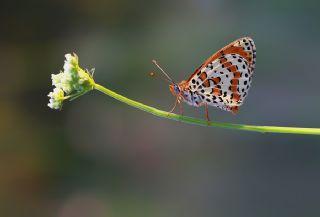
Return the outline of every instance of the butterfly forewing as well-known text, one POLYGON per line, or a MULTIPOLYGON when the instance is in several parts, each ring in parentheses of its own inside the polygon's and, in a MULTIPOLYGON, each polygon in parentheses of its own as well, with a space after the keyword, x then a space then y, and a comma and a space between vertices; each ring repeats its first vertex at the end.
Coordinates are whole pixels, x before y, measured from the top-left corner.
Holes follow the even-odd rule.
POLYGON ((229 111, 235 112, 238 110, 238 106, 242 105, 250 87, 251 82, 256 59, 256 49, 253 41, 250 37, 246 37, 237 40, 231 43, 214 54, 203 63, 191 76, 188 80, 191 103, 188 104, 192 104, 200 105, 204 103, 229 111))

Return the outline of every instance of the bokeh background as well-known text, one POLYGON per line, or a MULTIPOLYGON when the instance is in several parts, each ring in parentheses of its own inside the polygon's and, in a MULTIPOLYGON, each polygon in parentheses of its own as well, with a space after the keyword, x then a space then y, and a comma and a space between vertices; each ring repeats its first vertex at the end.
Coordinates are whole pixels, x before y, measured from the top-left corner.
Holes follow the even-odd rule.
MULTIPOLYGON (((120 0, 40 1, 1 2, 0 12, 0 64, 1 68, 0 103, 0 215, 9 217, 156 217, 267 216, 320 216, 320 137, 314 136, 263 134, 193 126, 158 118, 135 109, 94 91, 72 102, 67 102, 62 111, 53 111, 46 106, 48 99, 47 94, 52 90, 50 76, 62 69, 65 53, 76 51, 84 68, 96 68, 95 80, 109 88, 128 97, 161 109, 170 110, 175 98, 170 94, 166 82, 148 77, 148 72, 156 70, 151 60, 155 58, 176 81, 186 79, 200 63, 218 49, 239 37, 250 36, 255 40, 257 48, 257 64, 252 87, 245 103, 236 116, 210 107, 211 118, 218 121, 247 124, 314 127, 320 127, 319 79, 320 17, 318 1, 306 0, 237 1, 233 0, 140 1, 120 0)), ((185 106, 185 113, 191 116, 203 118, 204 110, 185 106)))

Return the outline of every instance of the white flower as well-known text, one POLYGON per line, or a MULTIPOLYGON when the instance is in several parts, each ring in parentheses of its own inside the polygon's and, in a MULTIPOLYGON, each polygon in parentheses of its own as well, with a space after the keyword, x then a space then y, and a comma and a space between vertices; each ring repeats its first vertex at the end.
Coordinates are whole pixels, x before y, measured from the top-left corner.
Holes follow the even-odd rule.
POLYGON ((49 93, 50 101, 48 105, 50 108, 57 109, 61 109, 63 100, 69 98, 71 99, 83 94, 88 91, 93 89, 95 83, 91 75, 87 70, 84 70, 79 66, 77 54, 70 55, 72 54, 66 54, 65 57, 64 65, 63 67, 64 71, 57 74, 52 74, 51 77, 52 81, 52 85, 55 86, 54 91, 49 93))
POLYGON ((64 91, 62 89, 58 88, 54 88, 54 90, 47 95, 51 98, 50 99, 48 105, 50 108, 55 109, 61 109, 62 107, 62 103, 64 99, 64 91))
POLYGON ((58 73, 60 74, 52 74, 51 77, 52 81, 52 85, 58 87, 58 88, 62 88, 62 80, 64 76, 63 72, 58 73))
POLYGON ((65 57, 66 59, 63 67, 64 69, 64 73, 72 75, 76 75, 78 66, 78 58, 76 54, 75 53, 73 57, 71 54, 66 54, 65 57))

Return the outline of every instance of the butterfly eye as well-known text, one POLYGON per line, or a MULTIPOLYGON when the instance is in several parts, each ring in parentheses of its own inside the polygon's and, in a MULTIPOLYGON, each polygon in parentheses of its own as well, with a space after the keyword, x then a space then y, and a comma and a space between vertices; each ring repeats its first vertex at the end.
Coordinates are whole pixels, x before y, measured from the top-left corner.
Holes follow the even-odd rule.
POLYGON ((178 85, 174 85, 174 89, 175 93, 178 93, 176 94, 180 93, 180 89, 178 85))

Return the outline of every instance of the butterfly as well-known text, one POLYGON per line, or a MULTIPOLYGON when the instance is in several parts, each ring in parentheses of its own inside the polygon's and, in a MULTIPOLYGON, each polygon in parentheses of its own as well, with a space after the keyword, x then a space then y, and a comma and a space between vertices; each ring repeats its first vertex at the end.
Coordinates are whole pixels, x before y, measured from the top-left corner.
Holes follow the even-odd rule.
POLYGON ((233 113, 237 113, 244 100, 248 94, 251 84, 256 62, 256 48, 253 40, 249 37, 243 37, 232 42, 215 53, 200 65, 191 75, 187 80, 184 80, 179 83, 175 83, 154 60, 155 65, 161 70, 166 77, 165 80, 170 82, 169 88, 171 93, 176 97, 176 101, 170 112, 173 112, 179 103, 182 114, 182 107, 181 103, 184 102, 192 106, 199 107, 204 106, 205 108, 206 119, 210 122, 208 111, 208 106, 213 106, 233 113))

